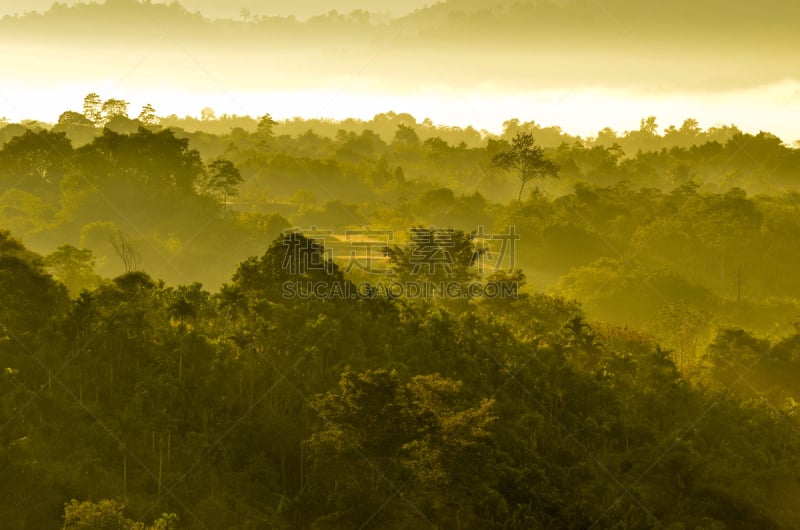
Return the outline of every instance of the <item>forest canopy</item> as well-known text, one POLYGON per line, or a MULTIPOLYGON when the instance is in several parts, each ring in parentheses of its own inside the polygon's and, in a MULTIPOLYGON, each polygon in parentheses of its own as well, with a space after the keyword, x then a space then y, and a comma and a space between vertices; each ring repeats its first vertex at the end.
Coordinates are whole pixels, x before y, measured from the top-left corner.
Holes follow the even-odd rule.
POLYGON ((800 279, 798 271, 800 152, 771 133, 746 134, 733 125, 703 130, 693 118, 665 128, 646 116, 637 131, 603 130, 589 139, 512 118, 497 136, 388 111, 369 120, 274 120, 271 115, 179 118, 90 93, 79 110, 66 110, 56 123, 5 123, 0 130, 0 508, 4 528, 133 529, 226 528, 796 528, 800 522, 791 500, 797 488, 800 279))

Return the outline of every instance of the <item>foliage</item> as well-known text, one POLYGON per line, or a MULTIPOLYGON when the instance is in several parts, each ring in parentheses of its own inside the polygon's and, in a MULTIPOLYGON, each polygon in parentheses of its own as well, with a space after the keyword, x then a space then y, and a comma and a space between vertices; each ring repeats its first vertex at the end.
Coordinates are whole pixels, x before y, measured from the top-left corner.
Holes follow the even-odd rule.
MULTIPOLYGON (((476 300, 469 310, 452 311, 439 301, 396 298, 286 299, 279 294, 282 282, 294 276, 284 265, 286 244, 302 243, 308 258, 324 263, 325 247, 291 231, 274 242, 263 256, 243 263, 230 284, 214 295, 197 284, 172 287, 134 271, 82 293, 67 305, 65 290, 42 271, 44 260, 7 235, 2 244, 3 259, 14 263, 1 294, 8 333, 0 345, 2 367, 0 459, 4 477, 0 507, 8 528, 57 527, 63 506, 63 528, 154 528, 268 526, 286 528, 414 528, 427 525, 457 528, 614 527, 730 525, 751 528, 796 527, 798 519, 772 491, 796 487, 798 441, 796 408, 799 334, 775 343, 736 329, 722 329, 703 355, 697 381, 689 380, 652 336, 626 328, 591 323, 576 304, 539 294, 508 300, 476 300), (28 306, 7 304, 23 297, 28 306)), ((313 281, 346 282, 347 276, 334 265, 297 273, 313 281)), ((58 254, 85 264, 86 253, 64 246, 58 254)), ((492 276, 489 281, 508 281, 518 273, 492 276)))
POLYGON ((532 133, 519 132, 512 140, 510 149, 494 156, 492 160, 493 164, 508 171, 516 171, 521 182, 518 198, 518 201, 522 202, 522 195, 525 184, 536 178, 541 178, 547 176, 557 177, 558 166, 553 162, 544 158, 544 151, 542 147, 536 145, 532 133))
POLYGON ((208 131, 192 131, 114 116, 127 133, 103 128, 103 99, 90 93, 83 114, 66 111, 52 130, 11 124, 0 130, 0 222, 27 243, 0 231, 0 515, 4 528, 388 528, 796 528, 800 523, 790 501, 797 488, 800 279, 798 271, 797 153, 766 132, 753 136, 731 128, 702 131, 692 120, 659 134, 655 120, 644 119, 639 130, 620 135, 606 129, 594 139, 575 139, 556 129, 510 120, 498 138, 419 123, 410 115, 387 113, 367 122, 285 121, 206 115, 208 131), (513 298, 412 297, 378 290, 393 281, 441 282, 512 288, 513 298), (385 276, 347 266, 349 236, 367 233, 392 233, 374 245, 385 276), (476 264, 499 254, 498 238, 513 228, 518 235, 512 263, 480 271, 476 264), (558 166, 559 176, 509 202, 518 185, 494 161, 536 180, 558 166), (446 257, 429 269, 422 257, 446 257))
POLYGON ((163 514, 151 526, 147 526, 143 523, 137 522, 127 518, 123 515, 124 506, 113 500, 102 500, 96 503, 87 501, 81 502, 74 499, 65 505, 63 530, 108 530, 112 529, 127 530, 171 530, 176 528, 177 518, 176 514, 163 514))
POLYGON ((201 184, 201 189, 218 200, 226 206, 228 198, 236 196, 238 192, 238 185, 242 183, 243 179, 239 171, 230 160, 218 159, 208 164, 207 173, 201 184))

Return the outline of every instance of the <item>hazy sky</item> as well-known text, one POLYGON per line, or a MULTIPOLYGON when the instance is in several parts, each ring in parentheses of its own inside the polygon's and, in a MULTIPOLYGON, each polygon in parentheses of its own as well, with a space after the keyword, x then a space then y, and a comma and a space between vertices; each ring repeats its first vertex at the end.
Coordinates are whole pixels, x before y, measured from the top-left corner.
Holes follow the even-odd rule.
MULTIPOLYGON (((63 110, 81 110, 82 98, 89 92, 130 101, 133 115, 145 103, 153 103, 159 114, 196 115, 208 105, 218 113, 259 115, 268 112, 277 118, 303 117, 368 118, 385 111, 407 112, 440 124, 467 126, 499 132, 505 120, 514 118, 562 127, 569 133, 590 136, 607 125, 621 132, 638 128, 640 118, 655 114, 662 128, 695 117, 703 127, 734 123, 748 132, 772 131, 790 144, 800 138, 800 62, 780 49, 793 50, 793 38, 776 30, 773 40, 755 34, 743 35, 720 24, 706 32, 685 25, 675 28, 676 34, 653 29, 667 22, 637 14, 627 30, 613 34, 603 46, 594 40, 619 20, 611 15, 592 23, 588 43, 577 40, 585 33, 570 20, 564 22, 565 31, 572 31, 572 41, 562 37, 557 26, 543 43, 516 41, 529 27, 511 16, 509 34, 481 34, 485 16, 455 17, 446 8, 481 7, 479 0, 454 0, 389 29, 356 30, 349 26, 328 25, 299 34, 294 26, 284 35, 249 24, 205 25, 192 19, 160 20, 162 15, 134 23, 122 16, 104 14, 105 20, 87 20, 62 14, 58 21, 33 19, 30 26, 7 24, 0 32, 0 116, 14 120, 30 118, 53 122, 63 110), (445 24, 422 41, 404 34, 409 23, 424 28, 445 24), (642 44, 643 34, 662 39, 642 44)), ((397 16, 428 3, 423 1, 347 0, 329 1, 185 0, 184 5, 212 16, 236 16, 245 4, 254 14, 299 14, 366 7, 375 10, 392 8, 397 16)), ((6 12, 47 7, 47 0, 0 0, 0 8, 6 12)), ((727 3, 719 3, 721 16, 732 16, 727 3)))

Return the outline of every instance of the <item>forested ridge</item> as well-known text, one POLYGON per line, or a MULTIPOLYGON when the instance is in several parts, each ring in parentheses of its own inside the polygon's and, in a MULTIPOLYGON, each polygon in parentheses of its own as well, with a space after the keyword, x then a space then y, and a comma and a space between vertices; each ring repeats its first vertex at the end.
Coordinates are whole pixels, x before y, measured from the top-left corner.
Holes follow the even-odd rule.
POLYGON ((554 128, 510 119, 501 135, 437 126, 405 114, 386 113, 366 122, 214 116, 210 108, 202 120, 158 117, 151 106, 132 119, 125 101, 88 95, 81 111, 66 111, 56 124, 4 124, 0 136, 0 371, 0 517, 4 528, 668 528, 673 529, 796 528, 800 438, 797 411, 800 352, 797 258, 799 152, 769 133, 747 134, 732 126, 702 130, 693 119, 665 129, 646 117, 638 130, 579 139, 554 128), (368 227, 394 235, 383 251, 385 270, 410 279, 421 232, 438 251, 450 250, 447 276, 460 283, 515 285, 514 296, 465 298, 393 296, 287 297, 283 288, 297 262, 323 264, 298 276, 321 286, 379 285, 380 276, 348 267, 347 254, 329 252, 345 232, 368 227), (502 235, 512 228, 520 235, 509 270, 479 272, 479 229, 502 235), (328 238, 312 239, 316 229, 330 230, 328 238))
MULTIPOLYGON (((270 85, 293 88, 364 70, 364 57, 377 57, 369 63, 368 73, 392 88, 414 89, 421 84, 478 85, 488 83, 515 89, 580 86, 590 79, 597 85, 616 87, 675 87, 691 91, 755 87, 795 79, 799 72, 792 53, 799 43, 794 22, 800 13, 796 3, 777 0, 731 5, 719 0, 662 2, 655 0, 553 0, 549 1, 451 0, 436 2, 401 16, 363 10, 341 12, 323 7, 307 19, 242 11, 241 16, 214 19, 188 9, 179 2, 152 2, 148 0, 108 0, 101 2, 54 3, 49 9, 0 17, 0 41, 36 55, 43 44, 49 46, 48 54, 60 58, 51 66, 93 75, 98 72, 86 66, 99 59, 113 60, 120 64, 138 64, 143 51, 159 52, 147 61, 165 67, 173 62, 195 85, 207 83, 209 78, 180 63, 199 57, 218 86, 258 87, 258 79, 233 67, 237 64, 281 73, 270 77, 270 85)), ((29 68, 24 61, 13 65, 21 69, 29 68)))

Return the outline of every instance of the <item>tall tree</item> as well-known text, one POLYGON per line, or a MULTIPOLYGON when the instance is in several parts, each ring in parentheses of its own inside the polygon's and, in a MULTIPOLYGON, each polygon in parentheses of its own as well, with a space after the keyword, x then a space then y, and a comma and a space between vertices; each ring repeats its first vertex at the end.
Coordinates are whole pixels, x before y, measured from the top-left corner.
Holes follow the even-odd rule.
POLYGON ((242 183, 243 179, 239 171, 236 167, 230 160, 222 159, 217 159, 208 166, 206 175, 202 183, 202 191, 212 196, 218 200, 224 205, 227 205, 228 198, 238 195, 238 185, 242 183))
POLYGON ((103 123, 106 123, 115 117, 120 116, 126 118, 128 117, 128 108, 129 102, 119 99, 110 98, 103 103, 101 110, 103 123))
POLYGON ((97 93, 92 92, 84 98, 83 108, 85 117, 97 126, 101 125, 102 115, 102 100, 97 93))
POLYGON ((274 137, 273 127, 278 123, 267 113, 260 117, 257 126, 257 134, 259 138, 259 145, 266 146, 270 144, 274 137))
POLYGON ((532 133, 518 132, 512 140, 510 150, 495 155, 492 160, 492 164, 507 171, 515 171, 521 182, 518 199, 521 203, 524 188, 527 183, 535 178, 542 178, 548 176, 557 177, 559 168, 557 164, 544 158, 544 152, 542 147, 536 144, 532 133))
POLYGON ((149 102, 143 106, 139 115, 137 119, 143 124, 147 126, 152 126, 158 124, 158 120, 155 109, 149 102))
POLYGON ((109 242, 122 262, 126 273, 134 271, 138 268, 139 258, 139 253, 133 246, 128 238, 124 236, 119 229, 109 240, 109 242))

